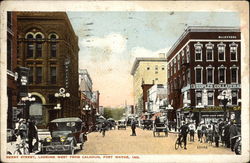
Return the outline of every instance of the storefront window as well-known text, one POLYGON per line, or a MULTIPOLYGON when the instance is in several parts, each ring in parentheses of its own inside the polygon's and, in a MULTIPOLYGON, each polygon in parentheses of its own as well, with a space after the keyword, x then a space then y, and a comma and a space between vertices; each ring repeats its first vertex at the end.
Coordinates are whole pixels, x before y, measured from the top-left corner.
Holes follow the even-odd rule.
POLYGON ((232 105, 237 105, 237 98, 238 100, 237 95, 237 91, 232 91, 232 105))

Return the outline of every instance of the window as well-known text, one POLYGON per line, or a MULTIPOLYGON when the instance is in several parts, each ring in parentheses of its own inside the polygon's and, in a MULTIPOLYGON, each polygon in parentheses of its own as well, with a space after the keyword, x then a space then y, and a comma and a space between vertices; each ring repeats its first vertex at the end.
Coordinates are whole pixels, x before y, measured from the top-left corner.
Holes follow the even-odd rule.
POLYGON ((12 70, 12 42, 10 38, 8 37, 10 37, 8 34, 7 45, 7 68, 8 70, 12 70))
POLYGON ((190 84, 191 82, 191 81, 190 78, 191 80, 190 75, 190 70, 188 68, 187 73, 187 84, 190 84))
POLYGON ((162 70, 165 70, 165 66, 163 64, 162 66, 162 70))
POLYGON ((208 104, 209 106, 214 105, 214 92, 208 92, 208 104))
POLYGON ((221 61, 225 61, 225 47, 226 45, 222 43, 218 44, 218 60, 221 61))
POLYGON ((195 70, 196 79, 196 83, 202 83, 202 68, 198 67, 196 67, 195 70))
POLYGON ((42 43, 37 43, 36 46, 36 57, 39 58, 42 56, 42 43))
POLYGON ((158 81, 158 78, 155 78, 156 81, 158 81))
POLYGON ((56 67, 51 67, 50 70, 50 78, 51 84, 56 84, 56 67))
POLYGON ((158 71, 155 71, 155 74, 158 74, 158 71))
POLYGON ((155 65, 155 70, 158 70, 158 65, 155 65))
MULTIPOLYGON (((56 43, 51 43, 51 57, 56 57, 57 53, 56 55, 57 52, 56 43)), ((149 69, 148 68, 148 70, 149 70, 149 69)))
POLYGON ((36 67, 36 84, 40 84, 42 81, 42 67, 36 67))
POLYGON ((150 67, 147 67, 147 70, 150 70, 150 67))
POLYGON ((230 44, 230 60, 233 61, 237 61, 237 49, 238 45, 234 43, 230 44))
POLYGON ((7 25, 10 30, 12 27, 12 13, 11 12, 7 12, 7 25))
POLYGON ((213 68, 207 68, 207 83, 213 83, 214 82, 213 79, 214 79, 213 68))
POLYGON ((199 103, 202 103, 202 92, 201 91, 197 91, 195 95, 196 95, 196 104, 198 107, 199 103))
POLYGON ((183 82, 183 86, 186 86, 186 82, 185 75, 184 72, 182 78, 183 82))
POLYGON ((189 63, 190 55, 189 45, 188 47, 187 45, 186 50, 186 59, 187 63, 189 63))
POLYGON ((232 105, 237 105, 238 103, 238 102, 237 99, 238 101, 237 93, 238 95, 237 91, 232 91, 232 105))
POLYGON ((225 72, 225 68, 224 67, 220 67, 219 70, 219 83, 225 83, 225 76, 226 78, 225 72))
POLYGON ((202 61, 202 49, 203 45, 198 42, 198 43, 194 45, 195 49, 195 60, 198 61, 202 61))
POLYGON ((27 58, 32 58, 33 57, 34 47, 33 43, 32 42, 28 42, 27 47, 27 58))
POLYGON ((31 84, 33 83, 33 67, 29 67, 29 74, 28 79, 28 83, 31 84))
POLYGON ((208 44, 206 44, 206 60, 209 61, 213 61, 213 47, 214 45, 210 43, 208 44))
POLYGON ((237 83, 238 75, 238 68, 231 68, 231 83, 237 83))

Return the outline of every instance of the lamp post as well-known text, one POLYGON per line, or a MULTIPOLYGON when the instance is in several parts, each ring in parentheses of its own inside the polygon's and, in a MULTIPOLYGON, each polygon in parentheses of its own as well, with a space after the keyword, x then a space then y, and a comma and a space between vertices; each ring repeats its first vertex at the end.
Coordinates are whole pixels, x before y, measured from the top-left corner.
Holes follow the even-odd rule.
POLYGON ((24 104, 25 102, 25 107, 23 108, 24 110, 24 117, 26 120, 29 119, 29 115, 30 117, 29 112, 29 107, 31 103, 31 102, 35 101, 35 98, 30 96, 32 95, 29 93, 28 92, 28 96, 24 97, 21 98, 21 100, 24 104))
POLYGON ((90 105, 85 105, 85 107, 83 107, 83 111, 84 111, 86 118, 84 118, 84 120, 86 124, 88 131, 89 129, 89 121, 88 123, 89 119, 88 117, 89 115, 89 111, 91 111, 91 107, 88 106, 90 105))
MULTIPOLYGON (((61 110, 61 116, 59 117, 63 117, 63 108, 64 110, 63 104, 63 102, 64 104, 63 99, 66 98, 70 97, 70 93, 66 93, 66 92, 65 88, 60 88, 58 93, 55 93, 54 97, 55 95, 55 97, 60 99, 60 102, 61 106, 59 105, 57 106, 60 106, 61 110)), ((59 108, 60 107, 56 108, 59 109, 59 108)))
POLYGON ((229 94, 230 90, 223 90, 221 94, 219 94, 217 98, 219 99, 217 100, 220 100, 223 105, 224 115, 224 121, 226 121, 226 116, 227 118, 226 111, 227 104, 232 98, 232 97, 230 93, 229 94))

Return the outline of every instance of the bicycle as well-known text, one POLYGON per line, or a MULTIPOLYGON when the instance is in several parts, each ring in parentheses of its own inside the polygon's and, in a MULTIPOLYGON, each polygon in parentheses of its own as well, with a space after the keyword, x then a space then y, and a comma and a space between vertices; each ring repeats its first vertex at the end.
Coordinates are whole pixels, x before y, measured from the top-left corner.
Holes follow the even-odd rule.
POLYGON ((175 143, 175 149, 176 151, 179 147, 183 148, 183 143, 182 145, 183 141, 183 138, 181 134, 179 134, 177 139, 175 143))
POLYGON ((29 148, 27 143, 26 143, 25 139, 22 139, 20 143, 18 144, 16 144, 16 148, 17 148, 14 152, 13 154, 16 155, 22 155, 25 154, 23 155, 31 154, 29 152, 29 148))

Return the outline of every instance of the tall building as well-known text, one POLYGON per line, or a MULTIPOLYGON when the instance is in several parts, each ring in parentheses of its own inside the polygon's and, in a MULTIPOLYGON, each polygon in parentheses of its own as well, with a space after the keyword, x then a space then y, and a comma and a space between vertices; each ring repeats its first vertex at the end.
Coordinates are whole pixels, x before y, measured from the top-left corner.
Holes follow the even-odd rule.
POLYGON ((146 91, 154 84, 166 84, 167 81, 166 64, 167 63, 166 58, 162 57, 160 58, 136 58, 133 65, 131 72, 131 75, 133 75, 133 82, 134 94, 135 112, 141 114, 139 113, 144 112, 146 111, 145 107, 145 103, 147 99, 146 95, 143 96, 143 90, 146 91))
POLYGON ((79 86, 78 79, 78 53, 79 49, 78 44, 78 37, 76 36, 71 24, 66 13, 62 12, 17 12, 17 34, 18 32, 17 41, 17 62, 18 66, 29 67, 28 86, 28 91, 36 100, 31 105, 29 110, 30 116, 36 119, 39 127, 45 127, 49 121, 59 117, 63 117, 78 116, 80 113, 78 91, 79 86), (55 97, 55 93, 59 93, 60 88, 67 90, 63 93, 70 93, 70 98, 55 97), (61 109, 53 109, 59 103, 61 104, 61 109))
POLYGON ((7 127, 9 128, 13 128, 14 126, 14 122, 16 118, 16 114, 17 106, 18 98, 17 100, 18 95, 17 84, 17 57, 16 59, 17 51, 17 40, 16 42, 17 34, 17 25, 16 14, 11 12, 7 12, 7 60, 7 92, 8 102, 8 106, 7 113, 8 111, 7 123, 7 127))
POLYGON ((147 96, 147 105, 146 105, 148 109, 147 110, 155 112, 160 112, 161 110, 165 110, 165 106, 166 107, 164 103, 167 99, 167 86, 162 84, 157 84, 153 85, 148 91, 147 96))
POLYGON ((241 34, 239 28, 227 27, 188 27, 185 31, 173 46, 167 54, 168 74, 168 98, 177 113, 172 115, 172 119, 176 117, 179 122, 186 119, 195 120, 197 123, 202 122, 216 121, 220 119, 231 120, 231 114, 234 114, 237 121, 240 121, 240 105, 237 100, 241 98, 241 78, 240 74, 241 70, 241 34), (223 108, 221 97, 222 95, 224 99, 229 97, 228 102, 226 104, 227 108, 223 108), (223 96, 222 92, 226 93, 223 96))

